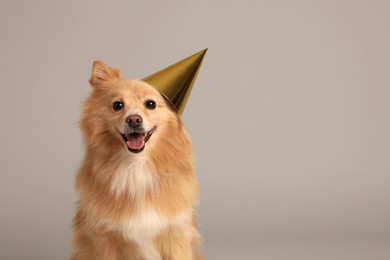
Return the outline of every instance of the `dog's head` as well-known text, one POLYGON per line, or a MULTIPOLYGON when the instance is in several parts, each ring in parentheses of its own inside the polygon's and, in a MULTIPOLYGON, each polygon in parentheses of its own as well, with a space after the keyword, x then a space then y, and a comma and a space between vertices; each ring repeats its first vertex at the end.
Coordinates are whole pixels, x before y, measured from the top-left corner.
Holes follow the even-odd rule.
POLYGON ((181 119, 169 101, 164 98, 162 94, 153 87, 139 80, 130 80, 120 79, 120 73, 118 69, 114 69, 109 67, 101 61, 95 61, 93 65, 92 74, 90 81, 93 88, 92 94, 87 100, 84 105, 84 112, 81 120, 81 124, 87 144, 97 147, 102 146, 108 147, 113 150, 121 149, 134 154, 143 152, 148 146, 153 147, 153 143, 163 135, 167 136, 174 135, 181 126, 181 119))

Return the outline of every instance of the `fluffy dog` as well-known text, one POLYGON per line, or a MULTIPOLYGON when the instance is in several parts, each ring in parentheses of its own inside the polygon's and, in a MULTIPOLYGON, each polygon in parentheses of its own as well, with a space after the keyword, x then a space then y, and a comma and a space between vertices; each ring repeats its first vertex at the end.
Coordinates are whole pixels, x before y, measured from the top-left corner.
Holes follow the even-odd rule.
POLYGON ((194 159, 191 141, 175 108, 153 87, 139 80, 121 79, 119 70, 108 67, 101 61, 94 61, 91 79, 92 93, 84 103, 80 126, 83 133, 85 148, 85 155, 76 180, 76 190, 79 196, 78 208, 74 223, 73 241, 75 250, 72 259, 115 260, 119 259, 172 260, 201 259, 194 207, 198 199, 198 185, 194 170, 194 159))

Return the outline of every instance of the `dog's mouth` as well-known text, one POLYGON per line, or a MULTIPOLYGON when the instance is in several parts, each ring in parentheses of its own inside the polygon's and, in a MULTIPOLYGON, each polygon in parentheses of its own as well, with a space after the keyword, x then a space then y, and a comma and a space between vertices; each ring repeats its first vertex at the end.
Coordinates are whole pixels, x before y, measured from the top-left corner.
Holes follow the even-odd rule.
POLYGON ((157 127, 153 127, 150 131, 146 132, 139 132, 127 133, 125 134, 121 133, 121 135, 126 144, 129 151, 133 153, 138 153, 143 151, 145 147, 145 145, 151 137, 156 128, 157 127))

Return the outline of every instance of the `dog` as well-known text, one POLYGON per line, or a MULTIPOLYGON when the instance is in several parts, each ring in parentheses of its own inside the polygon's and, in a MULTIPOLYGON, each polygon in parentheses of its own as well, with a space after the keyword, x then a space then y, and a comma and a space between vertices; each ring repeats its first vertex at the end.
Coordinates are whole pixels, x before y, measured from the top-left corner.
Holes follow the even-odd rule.
POLYGON ((195 207, 199 197, 199 190, 194 168, 194 156, 191 140, 178 113, 170 102, 155 88, 140 80, 130 79, 121 79, 119 69, 111 68, 101 61, 94 61, 90 81, 93 90, 83 105, 80 126, 84 139, 85 153, 83 162, 77 175, 75 187, 79 198, 73 229, 73 238, 74 250, 72 259, 115 260, 119 259, 172 260, 203 259, 200 250, 200 237, 197 226, 195 207))

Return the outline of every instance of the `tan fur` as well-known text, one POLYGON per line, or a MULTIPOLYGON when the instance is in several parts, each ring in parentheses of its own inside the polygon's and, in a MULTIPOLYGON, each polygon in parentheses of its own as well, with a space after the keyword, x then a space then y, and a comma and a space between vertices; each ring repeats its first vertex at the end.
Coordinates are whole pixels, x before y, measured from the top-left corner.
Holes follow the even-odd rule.
POLYGON ((198 199, 198 187, 194 169, 194 162, 191 141, 182 124, 180 117, 158 91, 141 81, 120 79, 119 70, 110 68, 101 61, 95 61, 93 67, 90 82, 93 88, 91 95, 84 104, 82 117, 80 123, 84 138, 85 150, 84 162, 80 168, 76 181, 76 189, 79 195, 78 211, 74 223, 74 260, 84 259, 105 260, 123 259, 168 260, 202 259, 199 250, 199 236, 196 225, 194 206, 198 199), (129 152, 118 130, 122 128, 128 114, 137 113, 143 117, 145 125, 150 128, 156 125, 156 129, 142 152, 136 154, 129 152), (126 105, 122 111, 113 111, 112 103, 121 100, 126 105), (146 99, 156 100, 157 107, 153 110, 147 109, 144 104, 146 99))

